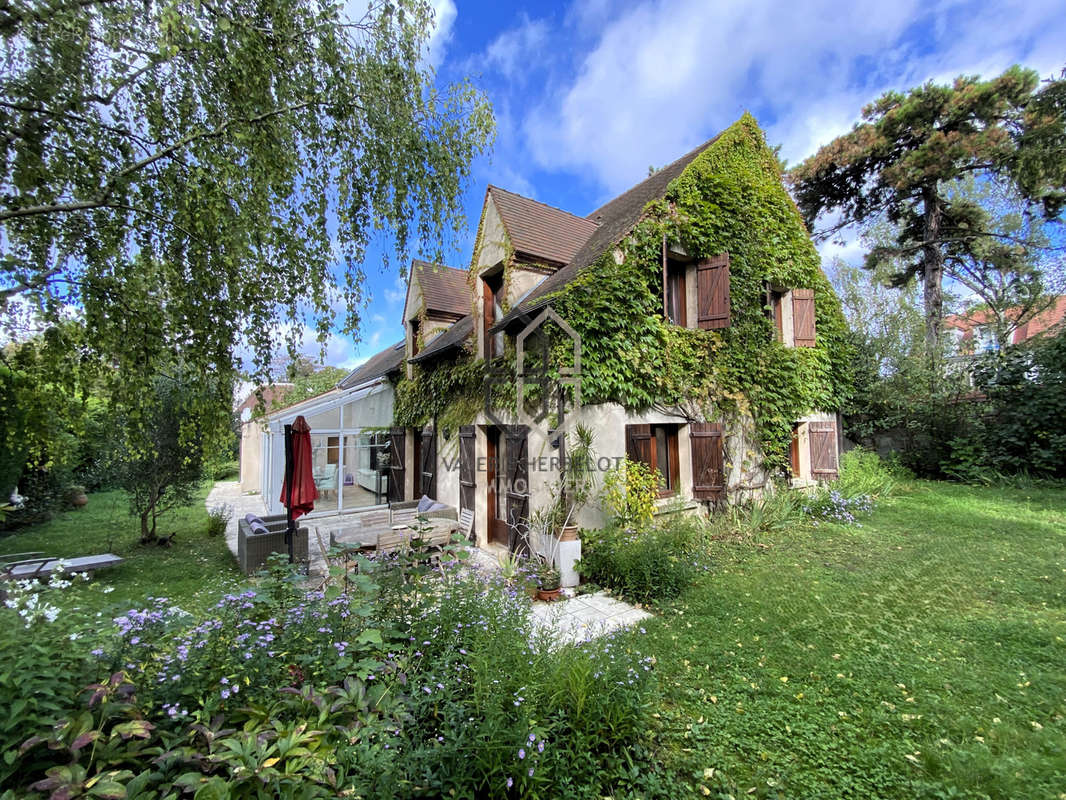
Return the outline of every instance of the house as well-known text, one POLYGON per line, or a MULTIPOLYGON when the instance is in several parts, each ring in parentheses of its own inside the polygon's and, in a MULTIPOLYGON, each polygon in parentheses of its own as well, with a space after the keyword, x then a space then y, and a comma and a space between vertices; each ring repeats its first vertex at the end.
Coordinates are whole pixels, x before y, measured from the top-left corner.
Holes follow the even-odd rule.
MULTIPOLYGON (((404 315, 407 369, 397 380, 390 453, 394 484, 403 481, 406 498, 425 494, 474 512, 478 545, 508 545, 515 528, 546 502, 564 464, 568 432, 580 423, 592 431, 597 479, 627 456, 657 469, 661 476, 660 509, 697 508, 756 495, 774 474, 788 475, 799 486, 835 476, 840 438, 837 410, 848 392, 849 359, 843 315, 796 207, 782 185, 780 165, 754 119, 748 116, 585 217, 491 186, 487 187, 470 267, 464 270, 415 262, 404 315), (572 411, 533 418, 515 386, 539 357, 545 375, 574 374, 559 392, 572 411)), ((600 504, 590 503, 575 519, 584 528, 603 524, 600 504)))
MULTIPOLYGON (((309 420, 322 498, 313 514, 334 514, 369 505, 428 496, 474 513, 476 542, 483 547, 514 545, 514 532, 550 501, 579 424, 592 432, 595 482, 627 458, 646 463, 660 473, 659 511, 699 510, 757 495, 775 475, 801 486, 836 476, 840 437, 837 411, 849 391, 850 360, 844 318, 796 207, 782 185, 780 164, 753 118, 749 115, 584 217, 494 186, 487 187, 470 264, 465 269, 414 261, 403 312, 404 340, 377 354, 328 393, 269 415, 264 431, 263 496, 275 509, 283 465, 282 426, 302 413, 309 420)), ((605 523, 601 503, 588 503, 573 520, 586 529, 605 523)))
MULTIPOLYGON (((997 318, 989 309, 979 309, 969 314, 945 316, 944 323, 946 328, 953 330, 956 334, 960 352, 967 354, 994 352, 999 350, 1001 341, 996 332, 997 318)), ((1003 322, 1010 344, 1017 345, 1042 335, 1053 334, 1062 328, 1066 319, 1066 295, 1055 296, 1047 306, 1019 324, 1024 309, 1012 308, 1005 311, 1003 322)))
POLYGON ((234 408, 241 427, 241 438, 239 446, 239 472, 240 488, 242 493, 259 492, 262 480, 260 439, 263 427, 261 419, 257 418, 256 412, 260 407, 265 415, 284 404, 286 395, 295 387, 293 383, 277 383, 257 386, 234 408))

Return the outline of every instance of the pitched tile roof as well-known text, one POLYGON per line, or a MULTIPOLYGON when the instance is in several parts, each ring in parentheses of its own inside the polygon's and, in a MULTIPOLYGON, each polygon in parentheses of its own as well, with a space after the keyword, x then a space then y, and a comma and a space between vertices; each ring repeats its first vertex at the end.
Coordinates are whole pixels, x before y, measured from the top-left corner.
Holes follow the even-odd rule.
POLYGON ((417 363, 429 360, 463 344, 473 331, 473 318, 472 314, 468 314, 430 341, 425 347, 409 361, 417 363))
POLYGON ((491 195, 515 251, 538 259, 563 265, 569 263, 598 227, 595 222, 491 185, 487 188, 487 195, 491 195))
POLYGON ((339 382, 338 388, 347 389, 363 384, 399 369, 403 362, 405 353, 406 341, 401 341, 378 353, 373 356, 339 382))
POLYGON ((639 221, 647 204, 663 196, 671 182, 701 153, 717 140, 716 136, 653 174, 643 181, 588 215, 587 220, 598 224, 595 230, 566 266, 549 275, 493 327, 494 330, 504 328, 516 319, 545 304, 545 296, 563 287, 577 276, 579 272, 598 260, 606 251, 625 237, 639 221))
MULTIPOLYGON (((421 290, 426 310, 450 314, 460 317, 470 313, 470 291, 467 282, 467 271, 442 265, 438 265, 415 259, 412 263, 411 275, 409 279, 408 298, 410 297, 410 282, 417 280, 421 290)), ((407 301, 405 301, 403 320, 407 320, 407 301)))
MULTIPOLYGON (((1011 343, 1019 344, 1058 327, 1066 323, 1066 295, 1058 295, 1050 305, 1016 328, 1011 335, 1011 343)), ((980 309, 970 314, 948 315, 943 319, 946 326, 961 331, 963 341, 973 338, 973 328, 988 324, 994 320, 992 312, 984 309, 980 309)), ((1006 310, 1005 315, 1009 318, 1016 318, 1022 309, 1015 307, 1006 310)))

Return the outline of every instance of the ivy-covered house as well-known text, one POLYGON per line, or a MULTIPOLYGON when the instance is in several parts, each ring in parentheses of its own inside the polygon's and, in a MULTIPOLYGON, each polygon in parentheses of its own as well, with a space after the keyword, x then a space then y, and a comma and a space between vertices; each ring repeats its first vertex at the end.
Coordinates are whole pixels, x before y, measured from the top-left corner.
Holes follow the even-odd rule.
MULTIPOLYGON (((549 499, 550 486, 558 479, 558 414, 538 424, 519 414, 515 389, 516 347, 540 321, 580 337, 580 406, 566 417, 568 431, 579 422, 592 431, 597 469, 615 465, 623 457, 647 463, 662 473, 662 507, 711 505, 757 494, 776 475, 801 485, 835 475, 840 436, 837 412, 850 386, 844 318, 797 209, 782 185, 780 164, 754 119, 746 114, 731 127, 584 217, 491 186, 487 189, 470 268, 461 270, 415 263, 405 312, 407 371, 397 382, 390 464, 406 498, 426 494, 474 512, 478 544, 507 543, 512 526, 549 499), (487 378, 496 393, 484 400, 487 378)), ((554 339, 543 363, 555 371, 574 366, 568 338, 554 339)), ((589 503, 576 520, 586 528, 603 523, 599 503, 589 503)))

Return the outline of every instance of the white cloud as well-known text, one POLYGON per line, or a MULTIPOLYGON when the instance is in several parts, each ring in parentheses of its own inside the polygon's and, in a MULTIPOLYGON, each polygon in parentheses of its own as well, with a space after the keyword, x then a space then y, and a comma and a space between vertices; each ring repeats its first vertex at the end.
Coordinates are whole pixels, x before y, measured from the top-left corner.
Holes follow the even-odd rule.
POLYGON ((777 0, 757 0, 742 4, 708 3, 704 0, 647 0, 618 10, 606 21, 571 79, 554 87, 524 120, 525 138, 536 162, 544 168, 589 173, 612 195, 645 176, 648 165, 662 166, 731 123, 747 108, 763 123, 771 143, 783 143, 783 155, 795 163, 857 121, 861 107, 887 88, 905 89, 932 78, 944 80, 964 72, 992 76, 1016 61, 1049 73, 1063 64, 1061 43, 1066 37, 1066 19, 1057 0, 1035 0, 1024 5, 962 2, 958 0, 839 3, 835 0, 802 0, 784 5, 777 0))
POLYGON ((447 49, 452 37, 452 31, 457 14, 457 10, 453 0, 432 0, 434 15, 433 29, 430 35, 427 45, 427 60, 430 66, 436 68, 444 61, 447 49))
POLYGON ((394 281, 392 288, 386 288, 384 291, 384 296, 386 303, 390 306, 395 306, 404 302, 406 298, 407 288, 407 284, 404 278, 397 276, 394 281))
POLYGON ((480 60, 484 66, 510 81, 520 84, 526 81, 538 55, 547 47, 551 32, 548 22, 540 19, 532 20, 523 12, 521 24, 499 35, 488 47, 480 60))

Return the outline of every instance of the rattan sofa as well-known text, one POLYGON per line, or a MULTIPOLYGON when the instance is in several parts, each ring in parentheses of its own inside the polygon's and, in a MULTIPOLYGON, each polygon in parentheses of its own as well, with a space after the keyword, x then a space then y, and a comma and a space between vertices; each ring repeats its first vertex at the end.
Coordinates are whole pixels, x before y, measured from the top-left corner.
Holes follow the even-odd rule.
MULTIPOLYGON (((268 532, 256 534, 252 530, 247 520, 243 518, 238 521, 238 551, 237 556, 240 569, 244 574, 249 575, 261 569, 266 563, 269 556, 274 553, 287 553, 288 549, 285 540, 285 533, 287 521, 286 515, 275 515, 261 518, 268 532)), ((294 561, 305 565, 309 560, 308 541, 308 528, 298 527, 295 534, 293 545, 294 561)))
POLYGON ((377 508, 355 515, 346 515, 329 526, 329 539, 331 547, 361 545, 368 549, 394 549, 402 539, 409 539, 413 532, 409 529, 397 530, 400 526, 413 526, 418 516, 425 517, 432 528, 429 537, 433 543, 446 544, 457 527, 457 510, 451 506, 433 511, 417 512, 418 500, 392 503, 389 508, 377 508))

